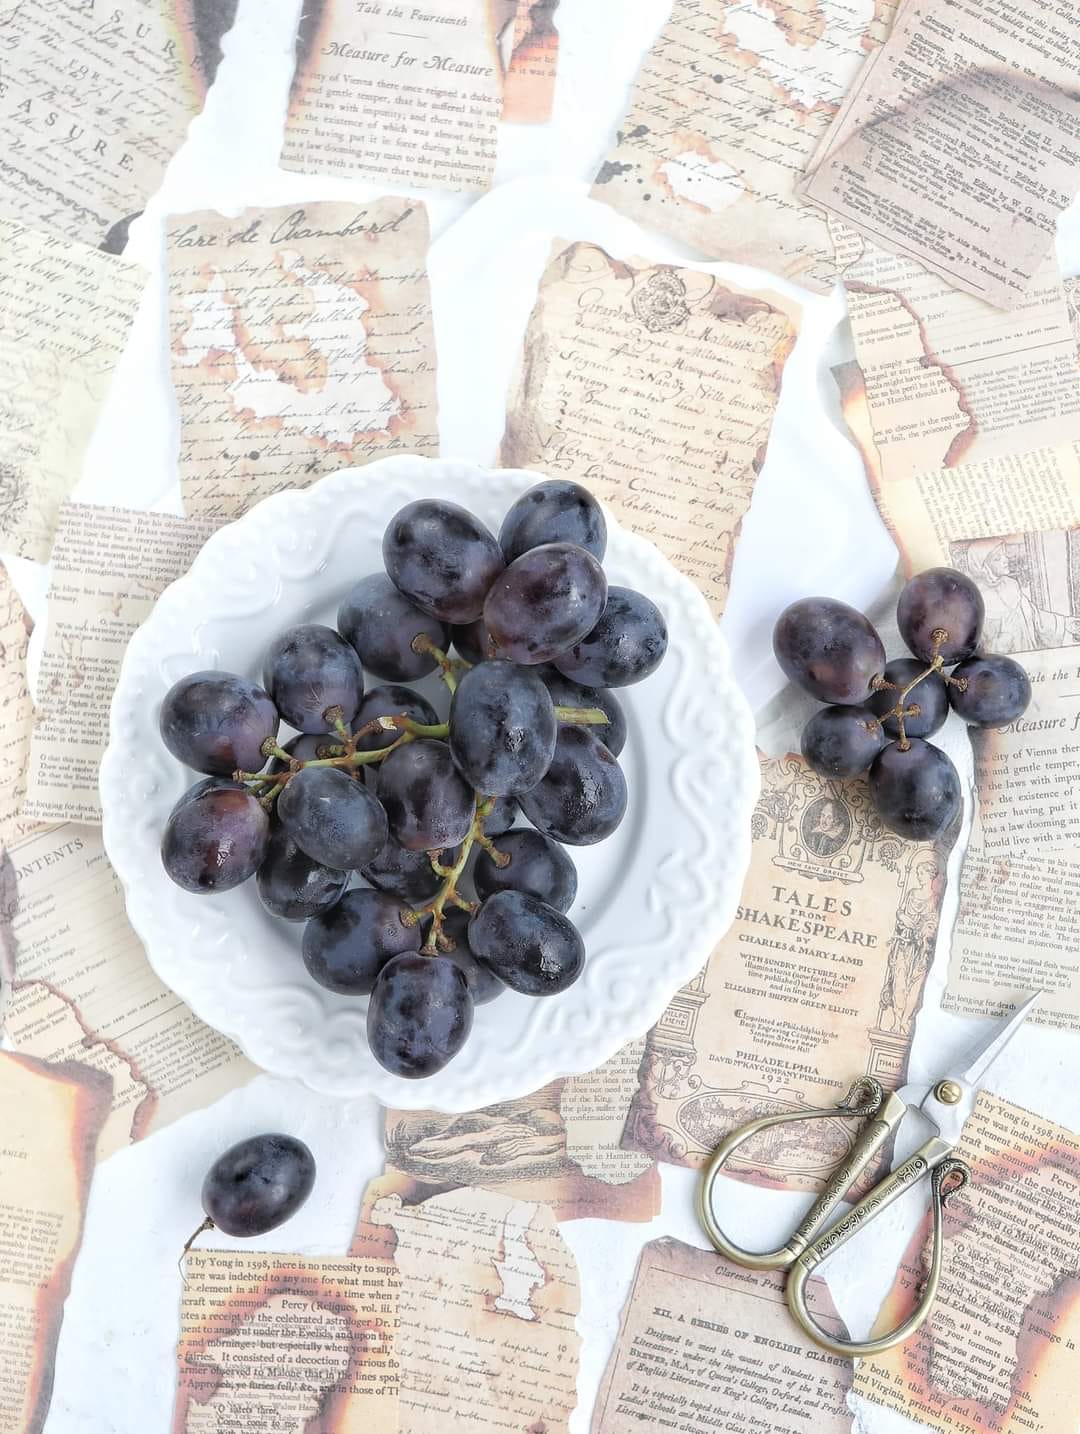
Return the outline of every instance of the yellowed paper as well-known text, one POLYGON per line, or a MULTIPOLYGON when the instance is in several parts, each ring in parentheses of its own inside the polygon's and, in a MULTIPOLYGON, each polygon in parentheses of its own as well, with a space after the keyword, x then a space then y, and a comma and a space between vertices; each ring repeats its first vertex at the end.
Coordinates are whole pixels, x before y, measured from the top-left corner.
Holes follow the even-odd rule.
POLYGON ((388 1188, 414 1203, 435 1191, 474 1186, 549 1205, 559 1220, 590 1218, 648 1221, 660 1213, 660 1179, 654 1161, 641 1153, 620 1149, 620 1140, 637 1079, 644 1039, 627 1047, 595 1071, 551 1083, 534 1094, 462 1115, 387 1110, 386 1121, 388 1188))
POLYGON ((780 273, 822 293, 829 290, 837 274, 832 248, 823 218, 797 199, 794 188, 866 54, 883 42, 895 8, 894 0, 818 0, 814 3, 745 4, 734 0, 676 0, 670 18, 642 69, 629 111, 621 123, 617 142, 598 173, 592 195, 641 222, 662 228, 710 258, 747 263, 780 273))
POLYGON ((500 458, 501 466, 529 468, 583 482, 633 530, 652 540, 702 591, 719 617, 726 601, 736 541, 764 458, 784 365, 794 343, 799 310, 772 293, 750 293, 697 270, 613 258, 596 245, 559 241, 544 274, 511 390, 500 458))
POLYGON ((100 822, 98 770, 107 739, 110 705, 126 646, 165 587, 185 573, 216 524, 204 517, 198 519, 87 504, 67 504, 61 511, 53 555, 48 600, 48 625, 37 683, 37 721, 32 736, 28 790, 23 815, 43 821, 100 822))
MULTIPOLYGON (((674 1429, 683 1434, 806 1434, 847 1434, 853 1424, 845 1400, 852 1381, 852 1363, 814 1348, 794 1324, 784 1301, 782 1273, 746 1271, 715 1254, 665 1237, 644 1246, 593 1415, 591 1434, 637 1434, 644 1429, 674 1429)), ((823 1281, 814 1276, 807 1284, 807 1300, 820 1327, 843 1338, 847 1336, 823 1281)))
POLYGON ((400 1277, 401 1434, 447 1434, 448 1430, 468 1429, 476 1434, 504 1434, 508 1430, 567 1434, 569 1417, 575 1407, 580 1342, 574 1323, 580 1303, 577 1267, 548 1207, 483 1190, 463 1189, 409 1207, 393 1196, 370 1201, 370 1220, 359 1225, 350 1253, 363 1261, 392 1254, 400 1277))
POLYGON ((43 0, 22 0, 4 7, 2 26, 3 79, 0 88, 0 122, 6 139, 0 159, 0 207, 8 217, 118 254, 126 244, 128 226, 160 183, 170 159, 183 142, 190 121, 200 110, 221 56, 221 39, 235 18, 237 0, 111 0, 77 4, 43 0))
POLYGON ((1033 278, 1053 245, 1056 218, 1072 199, 1080 147, 1080 96, 1076 92, 1073 36, 1080 21, 1080 4, 1065 0, 1050 12, 1018 10, 1011 0, 961 0, 942 11, 908 0, 900 7, 889 38, 860 71, 798 191, 821 209, 850 223, 887 249, 915 259, 956 287, 1000 308, 1013 309, 1027 296, 1033 278))
POLYGON ((502 106, 502 67, 487 0, 426 0, 423 5, 393 3, 389 0, 304 0, 297 38, 297 60, 281 158, 282 168, 320 174, 360 176, 398 186, 421 186, 473 191, 489 189, 496 159, 497 128, 502 106))
POLYGON ((554 101, 560 42, 556 21, 560 0, 518 0, 513 26, 511 57, 504 76, 502 119, 507 122, 526 123, 542 123, 550 119, 554 101))
POLYGON ((39 561, 47 561, 59 509, 78 481, 85 452, 137 309, 145 276, 142 270, 118 258, 0 219, 0 549, 39 561))
POLYGON ((119 881, 109 865, 97 829, 66 824, 32 836, 8 852, 10 897, 5 890, 5 937, 15 951, 15 980, 5 1015, 6 1034, 17 1051, 53 1062, 77 1060, 106 1073, 113 1083, 112 1111, 101 1135, 100 1159, 211 1102, 250 1080, 257 1072, 230 1041, 205 1025, 155 976, 127 919, 119 881))
POLYGON ((170 220, 169 249, 173 381, 181 420, 180 475, 185 512, 219 526, 272 493, 306 485, 332 471, 396 453, 438 454, 435 348, 426 260, 430 229, 423 204, 386 198, 369 204, 322 203, 245 211, 233 220, 208 211, 170 220))
MULTIPOLYGON (((945 1434, 1074 1434, 1076 1423, 1076 1372, 1080 1335, 1080 1141, 1075 1134, 995 1096, 984 1092, 966 1125, 957 1153, 971 1165, 973 1182, 954 1199, 946 1216, 943 1272, 937 1300, 928 1322, 908 1343, 857 1366, 854 1392, 945 1434)), ((881 1313, 881 1328, 892 1328, 907 1313, 925 1273, 924 1229, 908 1250, 897 1295, 881 1313)))
POLYGON ((41 1434, 52 1393, 54 1358, 74 1263, 81 1243, 99 1129, 109 1110, 109 1081, 98 1072, 77 1064, 48 1066, 36 1059, 0 1052, 0 1109, 3 1113, 3 1135, 0 1144, 0 1322, 0 1428, 7 1434, 41 1434))
POLYGON ((248 1251, 194 1251, 186 1258, 178 1358, 178 1388, 172 1434, 220 1434, 224 1430, 276 1431, 280 1434, 398 1434, 398 1279, 394 1265, 388 1259, 312 1258, 248 1251))
POLYGON ((0 565, 0 849, 7 848, 34 829, 35 822, 22 816, 33 714, 33 706, 28 686, 26 660, 32 624, 5 568, 0 565))
MULTIPOLYGON (((902 1083, 937 933, 951 837, 932 844, 906 841, 885 830, 871 805, 865 780, 833 782, 818 777, 798 755, 762 759, 762 792, 752 819, 753 855, 734 924, 701 975, 678 993, 649 1035, 638 1094, 626 1126, 624 1144, 672 1163, 700 1167, 728 1132, 762 1115, 835 1107, 860 1075, 872 1075, 890 1089, 902 1083)), ((858 1123, 837 1117, 782 1126, 752 1142, 727 1167, 734 1176, 773 1187, 818 1189, 859 1137, 858 1123)))

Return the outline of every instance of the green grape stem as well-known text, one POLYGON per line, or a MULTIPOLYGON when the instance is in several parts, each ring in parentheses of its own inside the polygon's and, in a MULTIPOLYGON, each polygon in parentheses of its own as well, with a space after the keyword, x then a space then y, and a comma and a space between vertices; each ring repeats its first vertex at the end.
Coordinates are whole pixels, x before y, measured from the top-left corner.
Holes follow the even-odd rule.
POLYGON ((436 874, 444 875, 443 883, 435 897, 423 907, 402 913, 402 919, 406 925, 413 926, 431 917, 431 926, 419 954, 427 956, 437 956, 441 950, 452 949, 444 945, 443 923, 445 908, 448 902, 468 911, 475 909, 475 904, 458 895, 457 884, 464 871, 474 844, 483 839, 483 824, 494 808, 494 800, 476 793, 473 820, 460 849, 457 860, 452 868, 445 868, 432 856, 431 861, 436 874))
POLYGON ((909 751, 911 743, 906 733, 905 719, 921 715, 922 709, 918 702, 905 706, 908 695, 926 678, 936 674, 948 685, 954 685, 961 691, 966 690, 967 682, 965 678, 954 678, 944 671, 944 659, 939 650, 949 636, 947 630, 939 628, 932 633, 932 658, 928 667, 901 689, 881 675, 872 680, 871 686, 876 691, 890 690, 898 693, 895 706, 880 716, 876 725, 880 727, 890 717, 896 719, 898 731, 898 746, 901 751, 909 751))
POLYGON ((452 696, 456 691, 459 674, 469 670, 471 665, 462 659, 452 660, 445 651, 439 648, 427 634, 420 633, 412 640, 411 648, 419 654, 426 654, 433 658, 439 667, 441 676, 452 696))

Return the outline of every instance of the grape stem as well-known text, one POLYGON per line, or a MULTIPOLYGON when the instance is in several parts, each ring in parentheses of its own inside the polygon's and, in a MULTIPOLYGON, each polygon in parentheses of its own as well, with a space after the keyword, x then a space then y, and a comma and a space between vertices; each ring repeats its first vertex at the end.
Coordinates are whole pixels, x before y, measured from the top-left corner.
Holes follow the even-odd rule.
POLYGON ((599 708, 576 708, 556 705, 554 710, 556 718, 560 724, 575 725, 603 725, 609 722, 609 715, 599 708))
POLYGON ((484 841, 483 824, 493 809, 495 800, 476 793, 473 820, 452 868, 445 868, 432 857, 432 865, 437 874, 444 875, 443 883, 435 897, 424 907, 402 912, 402 919, 406 925, 415 925, 431 916, 431 926, 419 954, 427 956, 436 956, 443 950, 452 949, 443 933, 443 923, 446 904, 450 902, 467 911, 475 910, 475 904, 461 897, 457 891, 457 884, 464 871, 474 844, 479 840, 484 841))
POLYGON ((184 1260, 198 1238, 205 1232, 215 1228, 215 1223, 210 1217, 206 1217, 200 1225, 193 1233, 184 1246, 178 1261, 178 1268, 185 1283, 187 1282, 184 1273, 184 1260))
POLYGON ((413 651, 419 654, 426 654, 433 658, 439 667, 441 676, 452 696, 456 692, 459 672, 470 670, 471 665, 463 660, 457 661, 450 658, 446 652, 439 648, 427 634, 419 633, 412 641, 411 646, 413 651))
POLYGON ((932 656, 929 666, 900 690, 895 684, 880 676, 874 678, 870 686, 876 691, 889 690, 898 692, 896 705, 880 717, 876 725, 880 728, 888 718, 895 718, 898 730, 898 746, 901 751, 909 751, 911 742, 906 733, 905 719, 920 716, 923 708, 916 702, 905 707, 906 698, 925 678, 936 674, 948 685, 954 685, 961 691, 966 690, 967 682, 965 678, 954 678, 944 671, 945 662, 939 650, 949 636, 946 629, 937 628, 932 634, 932 656))

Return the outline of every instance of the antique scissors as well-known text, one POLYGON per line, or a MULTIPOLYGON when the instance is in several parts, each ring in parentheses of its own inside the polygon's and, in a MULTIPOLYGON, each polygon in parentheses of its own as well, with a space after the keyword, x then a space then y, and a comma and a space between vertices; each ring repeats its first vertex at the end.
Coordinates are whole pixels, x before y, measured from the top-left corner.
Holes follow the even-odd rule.
POLYGON ((714 1247, 738 1264, 752 1269, 787 1270, 786 1301, 795 1320, 815 1343, 833 1353, 853 1359, 877 1354, 909 1339, 925 1321, 936 1297, 942 1264, 942 1213, 948 1201, 971 1177, 967 1165, 951 1156, 987 1071, 1008 1045, 1042 993, 1029 997, 980 1049, 961 1073, 943 1076, 929 1086, 908 1085, 888 1094, 876 1079, 865 1075, 857 1081, 837 1108, 766 1116, 736 1130, 719 1145, 707 1164, 699 1192, 699 1214, 714 1247), (892 1332, 877 1338, 859 1342, 834 1338, 816 1324, 804 1298, 808 1279, 825 1259, 924 1175, 930 1175, 933 1228, 930 1272, 914 1312, 892 1332), (868 1123, 853 1148, 787 1243, 775 1251, 756 1253, 741 1248, 724 1235, 714 1213, 714 1189, 717 1176, 733 1153, 755 1134, 786 1122, 834 1116, 868 1117, 868 1123), (937 1132, 863 1197, 834 1226, 819 1234, 847 1191, 910 1111, 917 1109, 937 1132))

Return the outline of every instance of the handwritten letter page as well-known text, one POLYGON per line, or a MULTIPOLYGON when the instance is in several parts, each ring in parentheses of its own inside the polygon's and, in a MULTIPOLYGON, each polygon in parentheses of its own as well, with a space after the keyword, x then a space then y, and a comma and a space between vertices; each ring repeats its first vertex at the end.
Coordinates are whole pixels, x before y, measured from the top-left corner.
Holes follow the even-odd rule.
POLYGON ((26 792, 26 771, 29 754, 33 712, 27 677, 26 660, 32 624, 5 568, 0 565, 0 849, 7 848, 34 829, 34 821, 21 816, 26 792))

